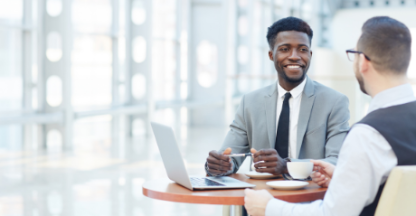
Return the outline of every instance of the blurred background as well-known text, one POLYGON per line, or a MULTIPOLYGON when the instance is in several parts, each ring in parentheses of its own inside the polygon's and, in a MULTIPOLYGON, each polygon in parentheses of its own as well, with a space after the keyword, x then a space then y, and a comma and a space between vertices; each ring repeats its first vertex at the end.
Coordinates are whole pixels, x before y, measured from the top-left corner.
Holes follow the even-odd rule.
MULTIPOLYGON (((365 115, 370 99, 361 93, 344 50, 355 47, 362 25, 368 18, 378 15, 386 15, 403 21, 416 36, 416 0, 0 0, 0 216, 74 215, 78 216, 101 215, 139 216, 158 215, 220 215, 222 207, 215 205, 196 205, 152 200, 142 195, 142 184, 152 179, 167 177, 149 123, 154 121, 173 126, 190 175, 204 175, 204 163, 209 151, 220 147, 243 94, 277 82, 276 72, 267 55, 269 49, 266 39, 267 27, 280 18, 295 16, 306 20, 314 31, 312 64, 308 72, 310 78, 335 89, 348 96, 350 103, 351 125, 365 115)), ((416 91, 416 60, 412 60, 408 73, 410 80, 416 91)))

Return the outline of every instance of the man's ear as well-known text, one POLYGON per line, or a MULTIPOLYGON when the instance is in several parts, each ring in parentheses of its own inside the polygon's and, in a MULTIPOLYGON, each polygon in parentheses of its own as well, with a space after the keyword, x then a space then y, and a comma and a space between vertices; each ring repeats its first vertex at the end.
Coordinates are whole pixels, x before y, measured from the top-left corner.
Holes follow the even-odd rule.
POLYGON ((365 58, 364 54, 360 54, 359 57, 359 72, 363 74, 367 73, 369 70, 370 64, 369 66, 370 62, 371 61, 369 61, 365 58))
POLYGON ((270 50, 269 49, 268 56, 269 54, 269 59, 272 61, 274 61, 273 54, 274 53, 270 50))

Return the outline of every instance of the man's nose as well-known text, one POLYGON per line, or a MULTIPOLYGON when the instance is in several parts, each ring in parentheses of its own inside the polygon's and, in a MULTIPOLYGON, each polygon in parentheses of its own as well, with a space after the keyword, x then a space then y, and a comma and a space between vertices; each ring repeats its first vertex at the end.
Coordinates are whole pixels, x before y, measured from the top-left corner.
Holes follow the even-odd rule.
POLYGON ((293 49, 290 56, 289 57, 290 60, 292 60, 296 61, 300 59, 300 57, 296 49, 293 49))

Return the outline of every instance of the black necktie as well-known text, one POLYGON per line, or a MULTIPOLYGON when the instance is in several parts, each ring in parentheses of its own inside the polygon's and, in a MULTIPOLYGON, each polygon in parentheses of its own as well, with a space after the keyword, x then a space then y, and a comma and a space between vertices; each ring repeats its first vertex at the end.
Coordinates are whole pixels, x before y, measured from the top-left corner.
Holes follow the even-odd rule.
POLYGON ((286 92, 281 111, 278 124, 275 146, 276 150, 281 157, 282 158, 287 158, 288 156, 289 136, 289 121, 290 113, 289 100, 291 96, 290 92, 286 92))

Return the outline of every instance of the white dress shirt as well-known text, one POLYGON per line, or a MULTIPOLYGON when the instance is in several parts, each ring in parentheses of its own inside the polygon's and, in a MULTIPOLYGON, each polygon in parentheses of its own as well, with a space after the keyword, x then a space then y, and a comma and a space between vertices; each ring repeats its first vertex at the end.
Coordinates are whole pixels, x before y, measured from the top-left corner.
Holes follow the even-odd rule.
MULTIPOLYGON (((299 85, 290 91, 291 97, 289 100, 290 113, 289 120, 289 158, 297 159, 297 130, 299 114, 302 96, 302 93, 306 84, 307 77, 299 85)), ((278 96, 277 100, 276 119, 276 134, 278 129, 278 124, 283 103, 284 99, 284 95, 288 92, 279 85, 279 82, 277 82, 278 96)))
MULTIPOLYGON (((266 216, 289 215, 298 215, 327 216, 331 215, 342 216, 346 216, 359 215, 364 207, 372 203, 376 195, 380 185, 385 182, 392 169, 397 165, 397 158, 390 145, 380 133, 370 126, 363 124, 355 124, 347 136, 344 142, 339 155, 338 163, 325 196, 323 200, 319 200, 306 204, 294 204, 275 199, 270 200, 266 208, 266 216)), ((381 92, 374 97, 369 108, 369 112, 382 108, 408 103, 416 100, 412 88, 410 84, 405 84, 381 92)))

